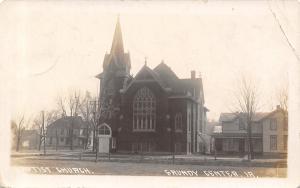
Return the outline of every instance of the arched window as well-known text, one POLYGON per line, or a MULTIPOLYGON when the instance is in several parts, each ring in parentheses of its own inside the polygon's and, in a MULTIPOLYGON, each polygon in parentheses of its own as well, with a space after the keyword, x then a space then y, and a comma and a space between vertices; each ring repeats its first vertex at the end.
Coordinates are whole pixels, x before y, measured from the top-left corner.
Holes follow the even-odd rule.
POLYGON ((180 113, 176 113, 175 118, 175 130, 182 130, 182 114, 180 113))
POLYGON ((144 87, 140 89, 139 89, 136 94, 133 101, 133 130, 136 131, 153 131, 155 130, 156 122, 156 100, 154 95, 149 88, 145 87, 144 87))
POLYGON ((109 125, 104 124, 100 125, 100 126, 98 130, 98 134, 101 135, 111 135, 111 131, 109 127, 107 126, 109 125))

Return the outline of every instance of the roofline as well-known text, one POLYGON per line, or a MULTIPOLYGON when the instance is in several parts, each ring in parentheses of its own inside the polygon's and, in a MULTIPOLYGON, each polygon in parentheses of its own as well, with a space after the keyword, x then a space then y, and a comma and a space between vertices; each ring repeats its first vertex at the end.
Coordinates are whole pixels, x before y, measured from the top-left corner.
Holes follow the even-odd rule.
POLYGON ((198 101, 191 96, 185 95, 181 95, 183 96, 169 96, 168 99, 188 99, 193 101, 197 103, 200 103, 198 101))
MULTIPOLYGON (((281 112, 283 113, 286 111, 284 110, 280 108, 281 109, 276 109, 271 112, 270 112, 259 120, 263 120, 267 118, 277 112, 281 112)), ((288 112, 287 110, 286 112, 288 112)))
MULTIPOLYGON (((256 120, 252 120, 252 122, 258 122, 266 118, 272 114, 278 111, 278 109, 275 110, 271 112, 257 112, 260 113, 265 113, 267 114, 262 117, 256 120)), ((232 122, 238 118, 240 113, 245 113, 243 112, 235 112, 233 113, 227 113, 230 114, 235 114, 235 118, 234 118, 230 120, 225 121, 221 121, 222 122, 232 122)), ((221 117, 222 114, 226 114, 225 113, 221 113, 220 116, 221 117)), ((219 119, 219 123, 220 121, 220 117, 219 119)))
POLYGON ((153 76, 154 79, 166 93, 167 91, 165 87, 164 88, 161 82, 156 78, 155 73, 155 72, 146 65, 144 65, 136 75, 130 83, 130 84, 121 92, 126 93, 129 88, 135 83, 140 82, 138 81, 142 82, 146 82, 150 80, 136 80, 135 78, 145 69, 149 71, 153 76))

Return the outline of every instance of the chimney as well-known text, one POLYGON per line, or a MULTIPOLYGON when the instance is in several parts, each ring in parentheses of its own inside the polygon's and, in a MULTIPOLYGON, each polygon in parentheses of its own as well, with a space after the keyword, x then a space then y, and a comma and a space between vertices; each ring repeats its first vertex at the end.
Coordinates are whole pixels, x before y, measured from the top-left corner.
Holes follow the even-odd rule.
POLYGON ((191 79, 195 79, 196 78, 195 74, 196 74, 195 70, 192 70, 191 73, 191 79))

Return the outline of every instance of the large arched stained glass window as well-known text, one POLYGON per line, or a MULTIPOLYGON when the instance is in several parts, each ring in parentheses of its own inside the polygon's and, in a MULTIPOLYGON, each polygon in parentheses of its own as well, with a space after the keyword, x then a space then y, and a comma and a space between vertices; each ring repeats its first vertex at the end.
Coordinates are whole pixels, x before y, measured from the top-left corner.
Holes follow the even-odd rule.
POLYGON ((155 130, 156 122, 156 100, 154 95, 149 88, 145 87, 139 89, 136 94, 133 101, 133 131, 153 131, 155 130))

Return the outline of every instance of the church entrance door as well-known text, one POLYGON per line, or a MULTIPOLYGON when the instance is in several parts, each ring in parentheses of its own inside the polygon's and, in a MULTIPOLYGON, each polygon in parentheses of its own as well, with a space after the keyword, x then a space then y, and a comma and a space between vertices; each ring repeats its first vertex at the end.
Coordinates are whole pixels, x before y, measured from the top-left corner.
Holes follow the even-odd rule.
POLYGON ((110 144, 111 132, 112 134, 110 126, 105 123, 103 124, 101 124, 98 130, 98 152, 101 153, 109 153, 110 148, 110 144))

